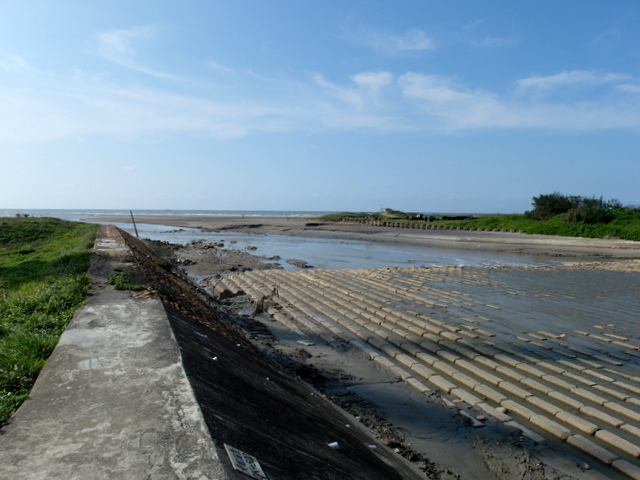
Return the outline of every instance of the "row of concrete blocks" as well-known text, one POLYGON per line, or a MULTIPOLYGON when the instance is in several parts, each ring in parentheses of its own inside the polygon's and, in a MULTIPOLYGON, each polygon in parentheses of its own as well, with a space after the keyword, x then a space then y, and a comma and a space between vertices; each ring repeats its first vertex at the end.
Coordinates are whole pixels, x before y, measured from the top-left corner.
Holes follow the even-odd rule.
MULTIPOLYGON (((433 230, 445 230, 468 231, 506 232, 512 233, 516 233, 516 231, 512 229, 508 230, 500 229, 491 229, 475 228, 441 225, 436 225, 425 223, 399 222, 383 221, 363 219, 343 218, 342 221, 348 223, 357 223, 365 225, 381 227, 402 228, 410 229, 433 230)), ((517 231, 518 233, 526 233, 523 231, 517 231)))
MULTIPOLYGON (((517 377, 523 385, 547 394, 557 402, 577 409, 580 414, 595 416, 612 426, 637 436, 638 432, 633 426, 563 394, 552 390, 533 380, 527 381, 521 373, 498 364, 492 365, 490 359, 451 343, 461 339, 448 336, 449 330, 439 332, 445 336, 439 338, 432 332, 431 338, 418 344, 406 338, 412 334, 402 336, 403 331, 380 329, 370 330, 370 326, 376 321, 367 310, 350 312, 348 308, 359 301, 344 293, 334 291, 332 295, 343 296, 342 306, 345 310, 332 314, 326 303, 318 309, 317 291, 308 295, 292 286, 280 281, 279 290, 298 293, 287 299, 303 313, 302 318, 306 317, 305 327, 310 327, 309 319, 329 319, 323 326, 334 335, 346 341, 352 341, 359 338, 398 363, 408 368, 412 374, 424 379, 446 393, 454 395, 472 405, 485 410, 489 414, 507 422, 512 420, 468 390, 474 392, 528 421, 539 428, 591 454, 605 463, 616 464, 619 470, 631 471, 632 465, 585 437, 571 431, 563 423, 618 449, 634 458, 640 456, 640 450, 634 444, 615 434, 554 405, 506 380, 501 379, 469 362, 452 352, 462 353, 475 362, 484 359, 483 365, 489 365, 497 372, 517 377), (546 413, 541 414, 522 404, 508 398, 500 390, 526 401, 530 405, 546 413), (433 356, 423 351, 436 345, 445 346, 449 348, 436 348, 433 356), (476 379, 478 378, 496 386, 498 390, 476 379), (562 423, 549 419, 549 413, 562 423), (353 334, 345 337, 345 330, 353 334), (452 364, 467 372, 454 368, 452 364)), ((617 410, 624 415, 636 416, 634 412, 573 385, 573 393, 586 399, 617 410)), ((241 281, 239 287, 256 297, 266 293, 273 279, 268 279, 266 283, 249 285, 241 281)), ((525 361, 514 364, 516 369, 531 373, 531 368, 525 361)), ((545 381, 550 381, 551 376, 539 371, 538 376, 545 381)), ((276 319, 283 321, 286 317, 274 311, 276 319)), ((390 313, 381 320, 392 321, 394 316, 390 313)), ((500 359, 504 354, 494 352, 493 358, 500 359)), ((396 319, 395 326, 408 327, 398 323, 405 321, 396 319)), ((293 313, 292 317, 300 322, 300 316, 293 313)), ((332 336, 325 336, 327 340, 331 342, 332 336)))

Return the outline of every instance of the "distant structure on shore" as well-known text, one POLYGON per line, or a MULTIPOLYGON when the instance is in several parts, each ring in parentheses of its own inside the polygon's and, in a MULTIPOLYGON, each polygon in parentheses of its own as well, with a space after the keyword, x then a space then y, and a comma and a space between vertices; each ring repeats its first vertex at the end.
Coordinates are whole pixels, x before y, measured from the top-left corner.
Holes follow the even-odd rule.
POLYGON ((433 216, 435 215, 418 213, 397 211, 386 207, 381 207, 380 211, 380 215, 392 220, 419 220, 431 222, 437 220, 469 220, 476 219, 479 217, 465 215, 433 216))

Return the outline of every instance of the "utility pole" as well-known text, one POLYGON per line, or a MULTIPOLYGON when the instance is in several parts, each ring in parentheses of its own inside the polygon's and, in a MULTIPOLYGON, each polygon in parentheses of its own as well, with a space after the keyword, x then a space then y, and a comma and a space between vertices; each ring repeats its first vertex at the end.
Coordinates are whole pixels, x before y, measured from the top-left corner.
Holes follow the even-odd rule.
POLYGON ((130 213, 131 217, 135 232, 137 238, 139 238, 138 232, 134 217, 132 212, 130 209, 130 213))

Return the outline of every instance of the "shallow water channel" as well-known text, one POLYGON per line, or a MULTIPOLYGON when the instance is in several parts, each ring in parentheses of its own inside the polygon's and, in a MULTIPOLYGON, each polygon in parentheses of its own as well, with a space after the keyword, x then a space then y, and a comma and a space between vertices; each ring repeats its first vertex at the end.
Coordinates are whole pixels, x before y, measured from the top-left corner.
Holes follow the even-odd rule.
MULTIPOLYGON (((563 263, 546 257, 502 252, 498 253, 457 249, 448 249, 424 246, 409 246, 387 245, 363 241, 301 237, 273 234, 260 234, 240 232, 214 232, 191 228, 179 228, 168 226, 144 224, 137 224, 139 237, 179 244, 186 244, 195 240, 202 240, 206 242, 224 242, 226 248, 246 251, 248 247, 257 247, 250 253, 270 258, 278 255, 282 259, 278 263, 283 269, 294 270, 299 268, 285 262, 289 259, 303 260, 315 268, 334 269, 363 269, 395 267, 426 266, 430 267, 445 266, 485 266, 506 265, 529 266, 556 265, 563 263)), ((129 222, 115 225, 134 235, 133 226, 129 222)))

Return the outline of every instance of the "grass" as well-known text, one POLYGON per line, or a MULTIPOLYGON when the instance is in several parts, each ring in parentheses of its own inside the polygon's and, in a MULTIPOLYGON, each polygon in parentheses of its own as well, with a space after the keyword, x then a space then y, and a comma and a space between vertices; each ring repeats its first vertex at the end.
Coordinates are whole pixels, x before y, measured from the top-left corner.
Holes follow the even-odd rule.
MULTIPOLYGON (((475 229, 509 230, 520 231, 530 234, 550 235, 595 238, 613 237, 628 240, 640 241, 640 211, 636 209, 619 209, 611 212, 612 219, 606 223, 587 223, 569 220, 567 214, 558 214, 547 220, 540 220, 531 218, 523 214, 497 215, 478 215, 476 219, 464 220, 435 220, 427 224, 434 225, 475 229)), ((329 216, 321 217, 321 220, 338 221, 343 218, 354 219, 371 217, 381 221, 389 221, 397 223, 406 223, 421 224, 426 222, 417 220, 393 219, 377 214, 365 214, 342 213, 329 216)))
POLYGON ((146 290, 147 286, 140 284, 134 284, 132 281, 132 276, 131 272, 125 272, 123 271, 112 274, 108 280, 108 284, 113 285, 115 290, 124 290, 139 291, 146 290))
POLYGON ((89 267, 91 252, 98 226, 49 218, 29 219, 0 219, 0 427, 4 424, 26 398, 37 376, 55 347, 59 338, 75 311, 82 303, 90 286, 86 273, 89 267))

